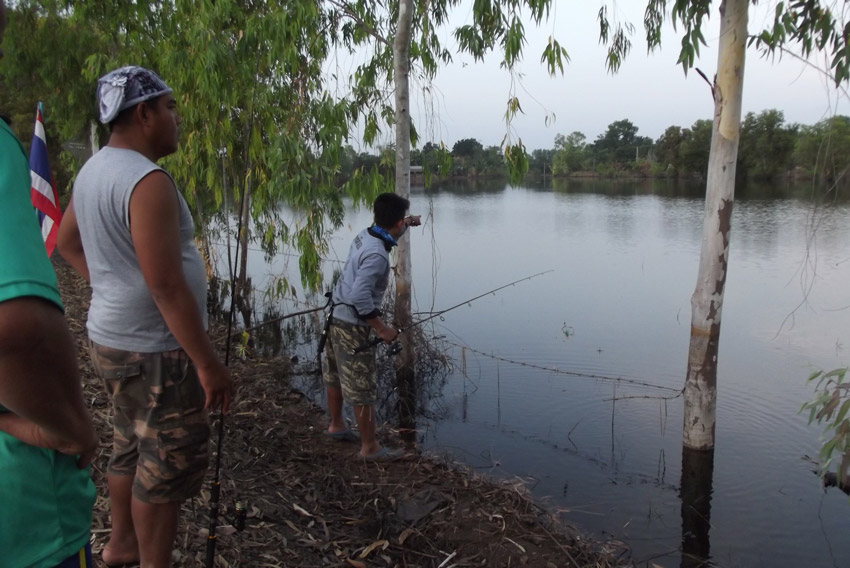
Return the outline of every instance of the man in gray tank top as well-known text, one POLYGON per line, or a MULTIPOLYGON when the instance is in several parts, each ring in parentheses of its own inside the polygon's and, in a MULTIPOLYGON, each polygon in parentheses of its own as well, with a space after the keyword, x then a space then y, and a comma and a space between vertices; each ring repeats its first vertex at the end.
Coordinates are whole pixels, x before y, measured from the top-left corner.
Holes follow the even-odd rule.
POLYGON ((107 472, 113 532, 101 555, 107 565, 138 562, 150 568, 169 567, 181 501, 198 494, 208 465, 208 410, 220 407, 226 413, 233 389, 229 371, 220 361, 206 333, 206 272, 194 242, 194 225, 187 205, 171 177, 155 162, 177 150, 179 119, 172 90, 153 72, 139 67, 121 67, 98 80, 98 103, 101 122, 110 126, 110 142, 83 166, 74 184, 73 194, 59 230, 58 245, 62 256, 92 285, 92 298, 87 325, 93 365, 113 400, 114 414, 114 445, 107 472))

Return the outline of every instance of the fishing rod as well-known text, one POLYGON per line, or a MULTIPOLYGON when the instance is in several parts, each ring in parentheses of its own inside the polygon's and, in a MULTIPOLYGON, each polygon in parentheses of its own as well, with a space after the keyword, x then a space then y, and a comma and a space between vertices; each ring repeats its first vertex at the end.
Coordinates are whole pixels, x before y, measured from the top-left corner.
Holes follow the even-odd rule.
MULTIPOLYGON (((217 431, 217 444, 214 476, 211 487, 210 508, 210 513, 206 551, 205 568, 213 568, 217 539, 217 526, 219 513, 221 484, 220 477, 222 447, 225 415, 221 411, 217 431)), ((233 264, 229 264, 231 284, 231 302, 227 328, 227 335, 225 347, 225 358, 224 365, 229 368, 229 363, 232 340, 232 331, 236 298, 235 273, 239 260, 239 249, 237 245, 233 264)), ((234 526, 239 530, 244 529, 245 517, 247 512, 242 504, 237 502, 235 506, 237 517, 234 526)), ((243 185, 239 202, 239 213, 237 225, 237 238, 241 237, 243 227, 242 218, 246 191, 243 185)), ((224 163, 226 152, 222 156, 222 180, 224 193, 227 194, 227 181, 224 163)), ((229 235, 228 237, 228 252, 229 250, 229 235)))
MULTIPOLYGON (((396 331, 400 334, 405 332, 413 328, 433 319, 441 316, 446 313, 462 306, 467 305, 476 300, 488 295, 494 294, 503 289, 533 278, 555 271, 551 269, 519 279, 466 300, 448 308, 439 311, 433 312, 429 316, 417 321, 396 331)), ((357 354, 379 345, 384 340, 379 337, 352 350, 352 355, 357 354)), ((400 345, 394 349, 394 353, 398 353, 400 350, 400 345)))
MULTIPOLYGON (((230 336, 235 337, 243 333, 254 331, 272 323, 276 323, 299 316, 306 315, 327 309, 327 303, 325 306, 321 306, 310 308, 269 319, 250 327, 244 329, 240 331, 232 332, 230 336)), ((216 342, 221 341, 222 337, 219 337, 216 342)))

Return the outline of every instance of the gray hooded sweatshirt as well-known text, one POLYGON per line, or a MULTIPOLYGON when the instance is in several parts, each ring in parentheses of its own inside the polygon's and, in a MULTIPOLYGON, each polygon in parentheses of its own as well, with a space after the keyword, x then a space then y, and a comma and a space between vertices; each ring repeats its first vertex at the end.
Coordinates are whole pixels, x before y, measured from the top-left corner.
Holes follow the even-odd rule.
POLYGON ((393 245, 382 239, 370 227, 357 234, 352 242, 342 274, 333 292, 332 298, 334 305, 333 319, 356 325, 367 326, 366 320, 380 315, 380 309, 389 279, 390 267, 389 252, 393 245))

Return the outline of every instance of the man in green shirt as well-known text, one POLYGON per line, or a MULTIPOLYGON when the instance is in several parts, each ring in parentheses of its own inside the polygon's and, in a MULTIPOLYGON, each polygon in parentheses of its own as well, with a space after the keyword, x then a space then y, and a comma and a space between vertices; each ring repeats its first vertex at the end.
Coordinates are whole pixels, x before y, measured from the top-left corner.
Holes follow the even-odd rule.
MULTIPOLYGON (((0 234, 0 505, 0 566, 7 568, 42 568, 91 566, 88 546, 95 489, 87 469, 97 447, 97 437, 83 399, 74 344, 64 319, 55 275, 47 257, 29 195, 30 175, 25 152, 5 122, 0 120, 0 234)), ((0 43, 5 29, 5 6, 0 0, 0 43)))

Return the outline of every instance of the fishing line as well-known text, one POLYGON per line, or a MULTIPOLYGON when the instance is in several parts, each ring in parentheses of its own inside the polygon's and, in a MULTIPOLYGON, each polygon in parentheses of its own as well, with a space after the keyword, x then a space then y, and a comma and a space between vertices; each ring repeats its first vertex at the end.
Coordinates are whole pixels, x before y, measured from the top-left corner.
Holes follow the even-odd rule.
POLYGON ((481 351, 465 345, 444 338, 441 340, 446 343, 477 354, 496 360, 520 366, 542 370, 559 374, 582 378, 611 381, 643 387, 668 391, 679 396, 683 390, 650 383, 643 381, 621 377, 616 377, 573 371, 569 371, 553 367, 549 367, 510 359, 481 351))

